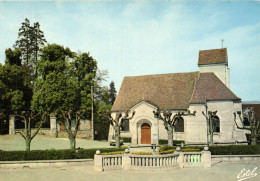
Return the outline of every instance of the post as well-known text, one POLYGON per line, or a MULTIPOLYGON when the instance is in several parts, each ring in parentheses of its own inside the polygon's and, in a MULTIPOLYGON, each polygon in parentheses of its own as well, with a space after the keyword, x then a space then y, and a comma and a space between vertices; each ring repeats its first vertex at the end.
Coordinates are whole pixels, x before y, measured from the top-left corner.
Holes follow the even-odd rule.
POLYGON ((125 153, 122 157, 122 168, 125 170, 129 170, 131 167, 131 159, 129 155, 129 150, 127 149, 125 149, 125 153))
POLYGON ((10 115, 9 118, 9 135, 14 135, 15 133, 15 115, 10 115))
POLYGON ((51 114, 50 117, 50 126, 51 136, 55 136, 57 139, 58 134, 57 133, 57 127, 56 116, 53 114, 51 114))
POLYGON ((100 154, 100 150, 97 150, 95 155, 94 156, 94 171, 102 172, 105 170, 103 169, 102 156, 100 154))
POLYGON ((202 152, 202 162, 204 163, 202 163, 204 167, 209 168, 211 167, 211 152, 207 149, 210 149, 208 147, 204 147, 204 150, 202 152))
POLYGON ((175 154, 179 154, 177 161, 177 165, 178 163, 180 168, 184 168, 184 156, 183 151, 182 153, 180 147, 177 147, 175 152, 173 153, 175 154))
POLYGON ((91 97, 92 101, 91 110, 91 119, 92 133, 92 138, 94 141, 95 137, 95 133, 94 118, 94 110, 93 112, 94 106, 93 107, 94 102, 93 91, 93 86, 91 86, 91 97))

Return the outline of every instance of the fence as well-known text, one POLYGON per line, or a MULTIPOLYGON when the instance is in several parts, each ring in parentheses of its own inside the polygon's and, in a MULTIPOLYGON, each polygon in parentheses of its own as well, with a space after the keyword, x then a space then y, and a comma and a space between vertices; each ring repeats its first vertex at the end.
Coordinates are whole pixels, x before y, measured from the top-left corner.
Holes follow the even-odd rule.
POLYGON ((123 170, 134 169, 140 170, 149 169, 170 169, 178 167, 182 168, 187 167, 192 167, 196 166, 203 167, 211 167, 211 152, 206 149, 200 152, 182 152, 180 151, 173 154, 163 155, 139 155, 129 154, 127 148, 125 154, 111 155, 101 155, 99 149, 96 153, 94 159, 94 171, 100 171, 118 169, 125 169, 123 170))

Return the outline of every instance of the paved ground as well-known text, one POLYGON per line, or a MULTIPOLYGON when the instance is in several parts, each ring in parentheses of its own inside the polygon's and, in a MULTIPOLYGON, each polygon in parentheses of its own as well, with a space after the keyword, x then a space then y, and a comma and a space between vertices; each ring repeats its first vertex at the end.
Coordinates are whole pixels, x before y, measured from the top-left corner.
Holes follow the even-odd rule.
POLYGON ((42 168, 32 169, 28 168, 10 169, 0 169, 0 180, 3 181, 46 181, 44 180, 52 181, 56 180, 69 181, 111 181, 128 181, 137 180, 143 181, 147 180, 152 181, 169 181, 173 180, 188 181, 209 181, 240 181, 237 177, 241 170, 245 168, 247 170, 252 170, 256 168, 254 174, 258 174, 254 177, 250 178, 244 180, 253 181, 260 181, 260 162, 256 163, 245 164, 239 163, 220 163, 215 165, 211 168, 188 168, 164 171, 125 171, 121 170, 111 171, 106 171, 101 173, 93 171, 93 166, 78 166, 58 168, 42 168))
MULTIPOLYGON (((31 146, 31 150, 36 150, 57 149, 69 149, 70 147, 69 139, 67 138, 52 138, 48 136, 41 135, 37 135, 32 141, 31 146)), ((19 135, 0 135, 0 150, 25 150, 25 142, 23 138, 19 135)), ((107 141, 95 141, 77 138, 76 143, 76 147, 87 148, 107 148, 111 147, 107 141)))

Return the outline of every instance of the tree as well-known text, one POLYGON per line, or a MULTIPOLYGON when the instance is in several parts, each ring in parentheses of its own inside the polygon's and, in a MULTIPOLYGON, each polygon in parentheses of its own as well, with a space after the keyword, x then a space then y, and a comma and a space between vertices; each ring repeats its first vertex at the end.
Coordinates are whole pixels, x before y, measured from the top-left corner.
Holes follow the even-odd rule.
POLYGON ((100 112, 100 116, 102 117, 106 117, 110 122, 110 124, 113 128, 115 132, 115 133, 114 137, 115 135, 116 144, 116 148, 119 148, 120 146, 120 128, 123 122, 123 120, 127 119, 129 120, 133 118, 135 114, 135 111, 133 111, 131 116, 129 116, 129 111, 124 112, 126 113, 121 112, 123 113, 116 113, 114 119, 112 116, 110 112, 110 111, 107 110, 107 111, 100 112), (123 115, 124 113, 124 117, 123 115))
POLYGON ((187 114, 184 114, 184 112, 179 112, 174 115, 171 112, 167 111, 163 111, 161 114, 161 111, 157 110, 158 111, 153 111, 154 115, 154 117, 158 119, 163 121, 166 131, 167 129, 168 139, 168 144, 169 146, 173 146, 173 132, 176 125, 182 118, 182 116, 191 115, 195 116, 196 111, 193 111, 195 112, 191 114, 189 110, 187 114))
POLYGON ((205 117, 207 122, 207 136, 210 135, 210 137, 209 144, 212 145, 213 143, 213 134, 215 129, 214 125, 215 127, 214 123, 217 119, 217 111, 208 111, 206 115, 203 110, 202 113, 205 117))
POLYGON ((43 46, 46 42, 45 38, 44 37, 43 31, 40 30, 40 25, 37 21, 33 26, 30 25, 30 21, 26 18, 18 32, 18 39, 15 44, 14 47, 20 49, 21 51, 21 55, 23 63, 24 68, 26 73, 25 79, 25 83, 29 85, 32 80, 34 82, 37 76, 37 64, 39 48, 43 46))
POLYGON ((248 120, 250 124, 250 126, 246 126, 245 127, 244 122, 241 116, 241 112, 239 110, 237 113, 241 122, 242 126, 242 127, 237 124, 236 119, 236 113, 234 113, 234 121, 238 129, 247 130, 251 131, 251 141, 250 139, 251 145, 256 145, 257 143, 257 139, 260 134, 260 121, 255 119, 255 115, 253 107, 250 108, 246 108, 243 112, 243 118, 248 120))
POLYGON ((71 114, 74 112, 71 110, 67 111, 62 111, 62 113, 64 120, 64 127, 67 132, 68 132, 68 136, 70 141, 70 145, 71 149, 75 149, 76 145, 76 137, 79 125, 81 118, 82 114, 83 116, 85 112, 85 110, 81 111, 77 111, 75 114, 75 116, 71 114), (73 123, 75 124, 73 127, 73 123), (73 128, 74 126, 74 130, 73 128))
POLYGON ((87 53, 77 54, 69 50, 71 49, 55 44, 49 44, 41 50, 41 58, 39 61, 39 74, 41 75, 36 82, 36 91, 35 91, 32 104, 34 109, 45 111, 49 113, 56 113, 58 122, 63 125, 68 134, 70 141, 71 149, 74 149, 76 144, 76 136, 80 120, 82 117, 86 118, 90 118, 91 114, 91 88, 94 84, 97 70, 97 61, 87 53))
POLYGON ((114 82, 112 80, 109 86, 109 101, 111 105, 113 105, 116 98, 117 91, 116 91, 114 82))
POLYGON ((15 132, 18 133, 24 138, 26 145, 26 151, 30 151, 30 148, 31 142, 33 139, 38 133, 41 127, 43 122, 46 120, 46 116, 47 114, 46 112, 42 113, 41 119, 40 119, 39 123, 40 123, 36 131, 32 134, 31 126, 32 122, 35 122, 37 117, 40 116, 40 113, 36 113, 32 111, 22 111, 21 114, 18 114, 16 111, 15 114, 16 116, 22 118, 24 125, 24 132, 18 131, 15 132))

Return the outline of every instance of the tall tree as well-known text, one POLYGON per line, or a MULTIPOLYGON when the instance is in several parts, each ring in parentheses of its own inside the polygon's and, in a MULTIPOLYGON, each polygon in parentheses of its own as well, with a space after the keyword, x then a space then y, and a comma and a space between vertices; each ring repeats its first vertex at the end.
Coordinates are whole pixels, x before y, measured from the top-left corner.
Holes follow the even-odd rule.
POLYGON ((113 105, 116 98, 117 91, 116 90, 115 85, 113 81, 112 80, 109 86, 109 100, 111 105, 113 105))
POLYGON ((80 120, 83 117, 90 117, 91 113, 91 98, 90 94, 91 86, 94 85, 94 80, 96 76, 97 67, 97 63, 89 53, 83 53, 78 55, 75 53, 70 51, 70 49, 56 44, 49 44, 41 50, 41 58, 39 61, 39 72, 41 76, 36 82, 37 86, 33 99, 33 107, 42 111, 46 110, 49 114, 55 112, 58 120, 64 127, 68 134, 68 137, 70 141, 71 148, 74 149, 76 145, 76 137, 80 120))
POLYGON ((178 113, 174 115, 170 112, 168 111, 164 111, 162 112, 158 110, 157 111, 153 111, 154 115, 155 118, 159 118, 158 119, 163 121, 166 131, 167 129, 168 139, 168 144, 169 146, 173 146, 173 132, 176 125, 180 120, 182 117, 183 116, 191 115, 195 116, 196 111, 193 111, 195 112, 191 114, 189 110, 187 114, 186 114, 183 112, 178 112, 178 113))
POLYGON ((25 78, 25 83, 29 85, 32 80, 33 84, 37 75, 37 68, 38 52, 40 47, 43 46, 46 41, 44 37, 43 31, 40 30, 40 26, 38 22, 34 23, 33 27, 30 25, 30 21, 26 18, 18 32, 18 39, 15 44, 14 47, 20 49, 21 51, 22 58, 23 64, 26 74, 25 78))

